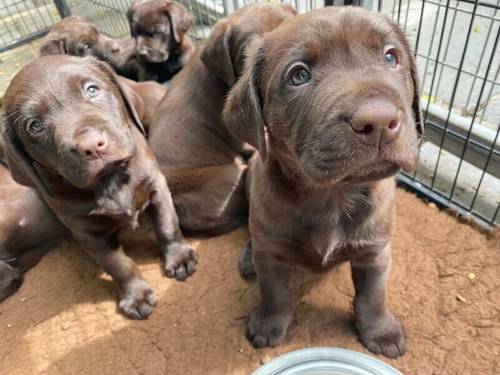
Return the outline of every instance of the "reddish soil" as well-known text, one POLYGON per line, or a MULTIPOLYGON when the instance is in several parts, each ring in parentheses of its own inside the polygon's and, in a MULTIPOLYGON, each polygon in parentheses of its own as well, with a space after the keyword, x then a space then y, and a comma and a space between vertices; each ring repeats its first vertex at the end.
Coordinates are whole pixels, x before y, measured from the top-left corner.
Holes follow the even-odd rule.
MULTIPOLYGON (((192 241, 201 256, 197 273, 185 283, 171 281, 162 275, 160 262, 150 243, 136 243, 127 247, 159 296, 159 305, 148 321, 130 321, 116 312, 115 295, 109 279, 73 242, 64 243, 48 255, 26 275, 26 281, 20 291, 0 305, 0 369, 3 374, 191 374, 247 374, 277 355, 304 347, 333 346, 367 352, 357 339, 351 324, 353 288, 348 265, 320 277, 296 272, 293 282, 294 293, 297 297, 295 317, 285 343, 277 348, 254 350, 243 336, 246 315, 258 303, 257 284, 244 282, 238 275, 236 266, 238 254, 248 235, 244 228, 227 235, 210 239, 192 241)), ((396 360, 379 357, 406 374, 500 374, 500 235, 488 236, 401 190, 398 194, 398 221, 393 243, 393 265, 387 302, 405 326, 408 339, 406 356, 396 360)))

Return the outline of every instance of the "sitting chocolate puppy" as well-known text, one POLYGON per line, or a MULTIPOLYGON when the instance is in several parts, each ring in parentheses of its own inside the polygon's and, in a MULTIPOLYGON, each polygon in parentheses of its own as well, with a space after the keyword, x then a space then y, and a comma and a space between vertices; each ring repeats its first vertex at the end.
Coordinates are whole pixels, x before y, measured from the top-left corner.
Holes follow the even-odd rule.
POLYGON ((185 67, 169 84, 167 93, 159 104, 152 121, 149 142, 163 172, 168 179, 182 229, 191 233, 206 235, 220 234, 231 230, 247 220, 248 205, 245 193, 245 178, 247 166, 244 157, 255 150, 251 147, 245 148, 241 141, 230 135, 222 121, 222 112, 225 98, 233 84, 239 77, 243 69, 246 48, 254 36, 274 29, 285 19, 295 16, 296 12, 291 6, 283 4, 257 3, 244 6, 215 24, 210 36, 197 50, 194 56, 185 67))
POLYGON ((234 135, 256 147, 258 152, 251 161, 247 179, 250 208, 249 225, 251 240, 242 257, 243 274, 256 270, 262 299, 260 305, 251 315, 247 324, 247 337, 255 347, 272 346, 283 341, 292 318, 292 309, 288 288, 289 269, 293 263, 321 273, 342 262, 350 261, 355 289, 354 307, 360 340, 373 352, 396 358, 405 352, 405 338, 402 326, 385 305, 385 294, 390 262, 390 242, 394 212, 395 183, 392 176, 401 168, 409 172, 415 168, 423 131, 415 62, 405 37, 394 22, 382 15, 359 8, 337 8, 329 7, 288 19, 276 29, 255 40, 249 48, 245 71, 230 93, 224 111, 225 124, 234 135))
POLYGON ((142 124, 136 111, 136 94, 122 83, 107 65, 94 59, 58 55, 43 57, 25 67, 14 77, 5 94, 3 108, 5 119, 2 134, 7 162, 13 178, 19 183, 37 188, 42 198, 85 249, 112 277, 118 288, 119 308, 130 318, 143 319, 150 315, 156 303, 154 292, 144 279, 134 262, 125 254, 117 239, 118 230, 126 226, 137 226, 139 213, 147 209, 152 216, 158 240, 165 258, 166 275, 182 281, 194 272, 197 259, 196 255, 181 234, 169 189, 153 155, 147 145, 142 124))
POLYGON ((136 42, 136 64, 140 64, 138 81, 154 80, 162 83, 170 79, 181 70, 190 58, 194 51, 194 46, 187 33, 193 22, 193 17, 181 4, 167 0, 134 0, 128 12, 128 17, 132 36, 136 42))

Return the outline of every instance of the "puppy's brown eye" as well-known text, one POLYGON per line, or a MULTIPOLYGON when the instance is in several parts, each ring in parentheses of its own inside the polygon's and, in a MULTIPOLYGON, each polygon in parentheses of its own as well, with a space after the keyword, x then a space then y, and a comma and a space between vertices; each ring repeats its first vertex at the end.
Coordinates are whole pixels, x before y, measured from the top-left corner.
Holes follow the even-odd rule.
POLYGON ((399 63, 397 51, 393 48, 389 48, 385 53, 384 56, 384 61, 391 69, 395 69, 398 67, 399 63))
POLYGON ((299 86, 304 84, 310 81, 311 77, 311 74, 305 67, 302 66, 294 68, 290 74, 289 83, 294 86, 299 86))
POLYGON ((44 131, 45 127, 44 126, 41 122, 35 120, 28 123, 27 128, 28 132, 33 135, 37 135, 44 131))
POLYGON ((91 98, 93 98, 97 96, 100 90, 96 85, 90 85, 86 87, 85 91, 87 95, 91 98))

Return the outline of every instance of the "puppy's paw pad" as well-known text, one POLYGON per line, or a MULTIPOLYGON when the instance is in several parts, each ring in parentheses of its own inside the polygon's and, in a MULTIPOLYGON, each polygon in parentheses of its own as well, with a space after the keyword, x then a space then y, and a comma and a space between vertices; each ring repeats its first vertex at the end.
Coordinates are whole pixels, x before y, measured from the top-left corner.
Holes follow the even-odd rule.
POLYGON ((278 345, 285 337, 292 317, 288 313, 274 314, 264 314, 259 308, 251 314, 247 323, 246 337, 255 348, 259 348, 278 345))
POLYGON ((174 278, 180 281, 184 281, 195 272, 198 261, 197 253, 191 248, 189 244, 176 242, 169 245, 166 253, 165 268, 166 276, 170 278, 174 278))
POLYGON ((383 354, 390 358, 396 358, 402 356, 405 352, 406 349, 405 344, 405 335, 401 324, 391 315, 391 319, 385 319, 380 325, 376 325, 373 329, 362 332, 361 331, 360 338, 364 345, 372 352, 376 354, 383 354))
POLYGON ((131 283, 131 285, 128 285, 125 291, 121 297, 118 304, 119 309, 128 317, 132 319, 139 319, 137 320, 145 319, 152 313, 157 303, 156 297, 154 292, 145 281, 141 280, 140 281, 131 283))

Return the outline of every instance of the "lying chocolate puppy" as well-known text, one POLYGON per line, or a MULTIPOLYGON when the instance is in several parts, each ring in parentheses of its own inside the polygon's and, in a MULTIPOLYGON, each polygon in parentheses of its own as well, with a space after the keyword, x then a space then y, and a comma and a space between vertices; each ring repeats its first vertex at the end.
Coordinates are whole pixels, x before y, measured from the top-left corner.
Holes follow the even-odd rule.
POLYGON ((183 230, 205 234, 217 234, 233 229, 246 219, 247 205, 244 189, 246 163, 242 156, 243 144, 232 137, 223 126, 221 116, 225 97, 242 70, 245 48, 253 36, 272 30, 285 19, 294 15, 295 11, 289 5, 255 4, 244 7, 216 23, 209 38, 197 51, 185 68, 170 82, 168 92, 159 105, 151 126, 149 142, 169 183, 183 230))
POLYGON ((356 293, 354 307, 360 338, 370 351, 396 358, 405 352, 405 336, 401 325, 385 305, 385 287, 390 265, 390 241, 394 212, 394 174, 401 168, 408 172, 415 168, 423 130, 415 63, 406 38, 394 22, 382 15, 358 8, 329 8, 304 13, 291 19, 253 43, 249 49, 245 71, 229 95, 224 112, 224 118, 229 130, 243 141, 247 141, 258 149, 249 169, 247 183, 250 205, 250 224, 251 244, 243 253, 242 273, 248 273, 253 266, 257 274, 262 299, 260 305, 251 315, 247 324, 247 337, 255 347, 274 346, 284 339, 292 317, 292 308, 287 287, 290 267, 294 264, 322 272, 344 261, 350 261, 356 293))
POLYGON ((114 39, 100 33, 94 25, 86 21, 83 17, 75 16, 71 16, 62 19, 52 26, 51 30, 45 37, 40 47, 40 56, 59 54, 65 54, 77 56, 99 56, 112 53, 116 51, 120 48, 119 43, 114 39))
POLYGON ((150 315, 156 303, 154 292, 143 278, 134 262, 126 255, 117 240, 117 231, 126 226, 136 227, 139 213, 147 209, 152 215, 158 240, 165 258, 166 275, 182 281, 194 272, 197 258, 195 253, 184 239, 180 231, 170 192, 144 137, 144 130, 136 109, 138 96, 123 83, 107 65, 92 58, 82 58, 59 55, 43 57, 25 67, 14 77, 5 94, 3 108, 5 119, 2 134, 7 162, 13 178, 19 183, 36 188, 46 203, 91 256, 111 275, 118 288, 119 308, 130 318, 143 319, 150 315))
POLYGON ((170 80, 174 75, 178 73, 191 57, 195 48, 187 33, 193 22, 193 16, 179 3, 168 0, 135 0, 129 9, 128 16, 132 36, 136 42, 136 59, 140 68, 138 81, 151 80, 162 82, 170 80))
MULTIPOLYGON (((47 251, 63 239, 70 237, 70 233, 53 212, 47 206, 39 196, 35 189, 18 184, 12 178, 8 170, 3 151, 3 145, 0 138, 0 302, 12 294, 21 286, 24 273, 36 264, 47 251)), ((137 113, 146 131, 148 130, 155 110, 160 100, 166 92, 166 87, 153 81, 137 82, 120 77, 120 81, 134 91, 134 105, 137 113)))
POLYGON ((114 39, 99 32, 93 24, 78 16, 71 16, 62 19, 54 25, 44 39, 40 48, 40 56, 65 54, 76 56, 93 56, 110 64, 115 71, 120 75, 136 81, 139 80, 139 76, 143 76, 143 69, 136 58, 135 49, 135 40, 130 37, 126 37, 114 39))

